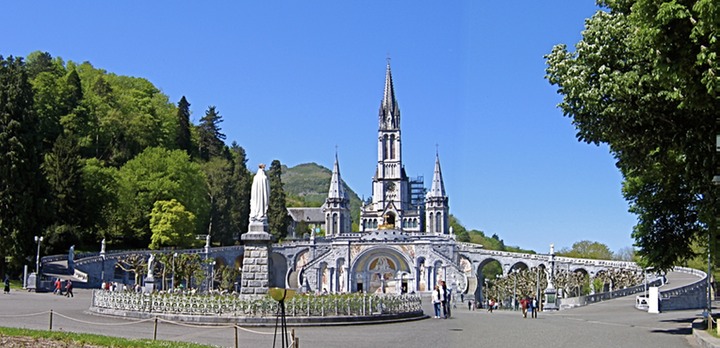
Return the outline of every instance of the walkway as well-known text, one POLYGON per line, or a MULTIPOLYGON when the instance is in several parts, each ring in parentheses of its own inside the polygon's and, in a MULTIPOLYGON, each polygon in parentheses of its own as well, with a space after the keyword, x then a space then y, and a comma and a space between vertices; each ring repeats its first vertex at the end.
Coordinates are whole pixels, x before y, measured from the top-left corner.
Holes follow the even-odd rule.
MULTIPOLYGON (((483 310, 471 311, 459 304, 451 320, 431 319, 395 324, 330 327, 307 327, 295 328, 302 347, 329 347, 356 348, 397 346, 410 347, 468 347, 472 346, 515 347, 527 346, 561 348, 568 347, 694 347, 689 338, 691 321, 702 314, 699 310, 670 312, 653 315, 634 309, 634 297, 626 297, 575 309, 553 313, 540 313, 540 319, 523 319, 518 311, 497 311, 491 314, 483 310)), ((53 330, 85 332, 132 338, 153 338, 153 321, 138 322, 87 314, 91 295, 89 290, 77 289, 75 298, 67 298, 47 293, 14 292, 8 295, 0 295, 0 326, 48 329, 50 308, 54 311, 53 330)), ((191 341, 228 347, 234 346, 234 329, 224 327, 204 327, 200 328, 160 323, 158 327, 158 339, 191 341)), ((250 328, 239 330, 240 347, 271 346, 273 328, 250 328)), ((677 286, 682 282, 682 275, 671 274, 669 285, 677 286)), ((429 301, 424 301, 427 313, 431 313, 429 301)))

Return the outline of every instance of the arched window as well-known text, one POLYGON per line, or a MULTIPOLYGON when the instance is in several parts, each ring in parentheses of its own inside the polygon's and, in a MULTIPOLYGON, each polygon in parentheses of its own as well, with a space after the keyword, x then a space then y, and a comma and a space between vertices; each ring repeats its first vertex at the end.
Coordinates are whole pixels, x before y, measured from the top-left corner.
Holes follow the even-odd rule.
POLYGON ((434 217, 433 213, 430 213, 429 216, 428 227, 428 231, 426 232, 434 232, 434 217))
POLYGON ((387 159, 388 157, 389 148, 388 143, 388 137, 389 136, 385 135, 383 137, 383 150, 382 157, 383 159, 387 159))
POLYGON ((331 235, 334 235, 339 233, 338 219, 338 215, 339 214, 335 213, 332 218, 332 228, 331 235))
POLYGON ((439 233, 443 231, 442 224, 443 220, 442 219, 442 215, 441 213, 437 213, 435 220, 436 225, 435 230, 439 233))
POLYGON ((390 156, 389 154, 390 159, 395 159, 395 136, 394 134, 390 136, 390 156))

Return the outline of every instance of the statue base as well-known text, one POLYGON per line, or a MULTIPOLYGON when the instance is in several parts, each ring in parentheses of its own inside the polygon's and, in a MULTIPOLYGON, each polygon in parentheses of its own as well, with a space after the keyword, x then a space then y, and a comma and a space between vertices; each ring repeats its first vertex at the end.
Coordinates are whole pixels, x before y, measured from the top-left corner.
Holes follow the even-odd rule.
POLYGON ((262 221, 252 221, 249 226, 249 231, 240 236, 244 246, 244 253, 242 269, 241 290, 240 288, 241 295, 247 298, 255 298, 262 297, 266 295, 270 286, 270 280, 269 261, 273 236, 267 232, 267 223, 262 221))
POLYGON ((153 293, 155 290, 156 284, 156 280, 152 277, 145 277, 144 282, 143 293, 153 293))

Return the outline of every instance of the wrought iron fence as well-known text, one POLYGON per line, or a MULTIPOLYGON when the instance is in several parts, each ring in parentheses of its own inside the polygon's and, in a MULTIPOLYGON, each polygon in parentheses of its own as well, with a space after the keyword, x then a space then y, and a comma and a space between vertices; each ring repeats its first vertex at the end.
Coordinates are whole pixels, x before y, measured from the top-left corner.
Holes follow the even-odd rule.
MULTIPOLYGON (((251 317, 255 318, 274 317, 277 313, 277 302, 268 296, 257 299, 244 299, 232 294, 221 295, 217 294, 181 294, 159 293, 145 294, 133 292, 119 292, 97 290, 93 292, 92 307, 115 310, 167 314, 242 317, 251 317)), ((422 311, 421 299, 419 295, 390 295, 348 294, 306 295, 296 296, 285 302, 287 315, 294 317, 364 316, 409 313, 422 311)))

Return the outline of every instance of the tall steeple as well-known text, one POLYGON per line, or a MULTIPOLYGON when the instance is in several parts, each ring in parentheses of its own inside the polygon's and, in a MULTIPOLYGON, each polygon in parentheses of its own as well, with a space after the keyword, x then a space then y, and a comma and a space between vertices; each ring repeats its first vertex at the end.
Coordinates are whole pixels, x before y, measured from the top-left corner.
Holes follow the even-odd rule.
POLYGON ((425 214, 426 232, 444 235, 448 235, 449 221, 449 211, 448 198, 445 191, 438 153, 436 151, 436 160, 431 190, 427 193, 425 201, 425 214))
POLYGON ((440 164, 439 157, 438 153, 436 153, 436 159, 435 166, 431 188, 427 195, 429 197, 437 197, 441 198, 446 196, 445 191, 440 164))
POLYGON ((322 208, 325 218, 326 236, 334 236, 351 231, 351 226, 349 204, 349 199, 343 187, 339 169, 339 162, 337 152, 336 153, 331 180, 327 198, 322 208))
POLYGON ((346 198, 340 175, 339 166, 338 156, 336 152, 335 159, 332 174, 331 181, 328 194, 328 198, 338 199, 342 200, 346 198))
POLYGON ((385 129, 390 130, 395 129, 399 129, 400 125, 400 111, 395 97, 392 76, 389 59, 387 60, 386 73, 383 98, 380 106, 379 115, 379 129, 385 129))

